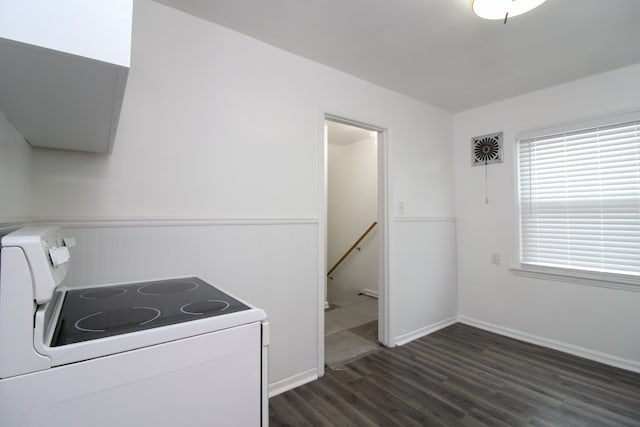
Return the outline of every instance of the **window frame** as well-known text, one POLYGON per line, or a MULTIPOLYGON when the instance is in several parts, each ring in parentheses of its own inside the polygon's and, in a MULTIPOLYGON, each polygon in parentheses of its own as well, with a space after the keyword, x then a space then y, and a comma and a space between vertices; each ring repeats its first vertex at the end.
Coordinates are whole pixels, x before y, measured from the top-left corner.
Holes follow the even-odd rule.
POLYGON ((514 221, 515 226, 513 244, 516 263, 512 264, 510 271, 516 276, 600 287, 617 289, 636 292, 640 292, 640 275, 609 272, 603 272, 544 265, 522 263, 522 217, 520 195, 520 166, 519 161, 520 141, 533 138, 568 132, 572 132, 629 121, 640 121, 640 111, 634 111, 581 122, 570 123, 564 125, 523 132, 517 135, 515 139, 515 148, 513 152, 514 197, 512 199, 514 206, 513 212, 515 216, 514 221))

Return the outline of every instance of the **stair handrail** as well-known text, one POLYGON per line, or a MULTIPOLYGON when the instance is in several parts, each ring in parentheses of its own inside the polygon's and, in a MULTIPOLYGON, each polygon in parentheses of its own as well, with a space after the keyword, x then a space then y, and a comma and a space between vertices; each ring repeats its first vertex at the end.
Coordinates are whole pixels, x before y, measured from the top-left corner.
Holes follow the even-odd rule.
POLYGON ((358 245, 369 233, 378 223, 377 221, 374 221, 360 237, 356 241, 343 255, 329 271, 327 274, 327 277, 330 277, 331 273, 346 259, 353 250, 357 248, 358 245))

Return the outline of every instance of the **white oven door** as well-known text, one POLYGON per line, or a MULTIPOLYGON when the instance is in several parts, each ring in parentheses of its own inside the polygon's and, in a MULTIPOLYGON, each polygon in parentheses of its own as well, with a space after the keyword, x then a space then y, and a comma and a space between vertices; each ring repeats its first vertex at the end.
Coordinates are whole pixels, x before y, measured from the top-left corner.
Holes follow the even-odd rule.
POLYGON ((261 341, 261 324, 258 322, 215 332, 53 368, 47 370, 0 380, 0 426, 110 426, 174 426, 178 425, 257 426, 261 423, 262 386, 261 355, 263 349, 261 341))

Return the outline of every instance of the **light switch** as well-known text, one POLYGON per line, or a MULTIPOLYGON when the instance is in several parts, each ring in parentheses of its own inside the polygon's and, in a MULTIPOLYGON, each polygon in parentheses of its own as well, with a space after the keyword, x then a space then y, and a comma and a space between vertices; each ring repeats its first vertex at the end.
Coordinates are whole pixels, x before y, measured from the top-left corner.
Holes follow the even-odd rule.
POLYGON ((501 263, 501 258, 500 253, 492 253, 491 258, 491 263, 495 265, 500 265, 501 263))

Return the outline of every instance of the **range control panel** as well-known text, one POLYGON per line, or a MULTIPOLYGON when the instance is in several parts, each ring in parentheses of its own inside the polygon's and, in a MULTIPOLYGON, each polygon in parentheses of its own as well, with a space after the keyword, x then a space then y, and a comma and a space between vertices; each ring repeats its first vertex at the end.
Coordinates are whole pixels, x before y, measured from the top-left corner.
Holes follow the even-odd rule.
POLYGON ((18 247, 22 249, 27 259, 33 277, 34 297, 37 304, 43 304, 50 300, 56 287, 61 284, 67 275, 71 257, 69 248, 76 244, 74 239, 65 239, 61 228, 52 226, 28 226, 2 237, 2 247, 18 247))
POLYGON ((48 239, 45 235, 45 240, 42 241, 43 247, 45 252, 49 258, 53 268, 56 268, 70 261, 70 255, 69 248, 75 246, 75 238, 64 238, 61 234, 57 234, 48 239))

